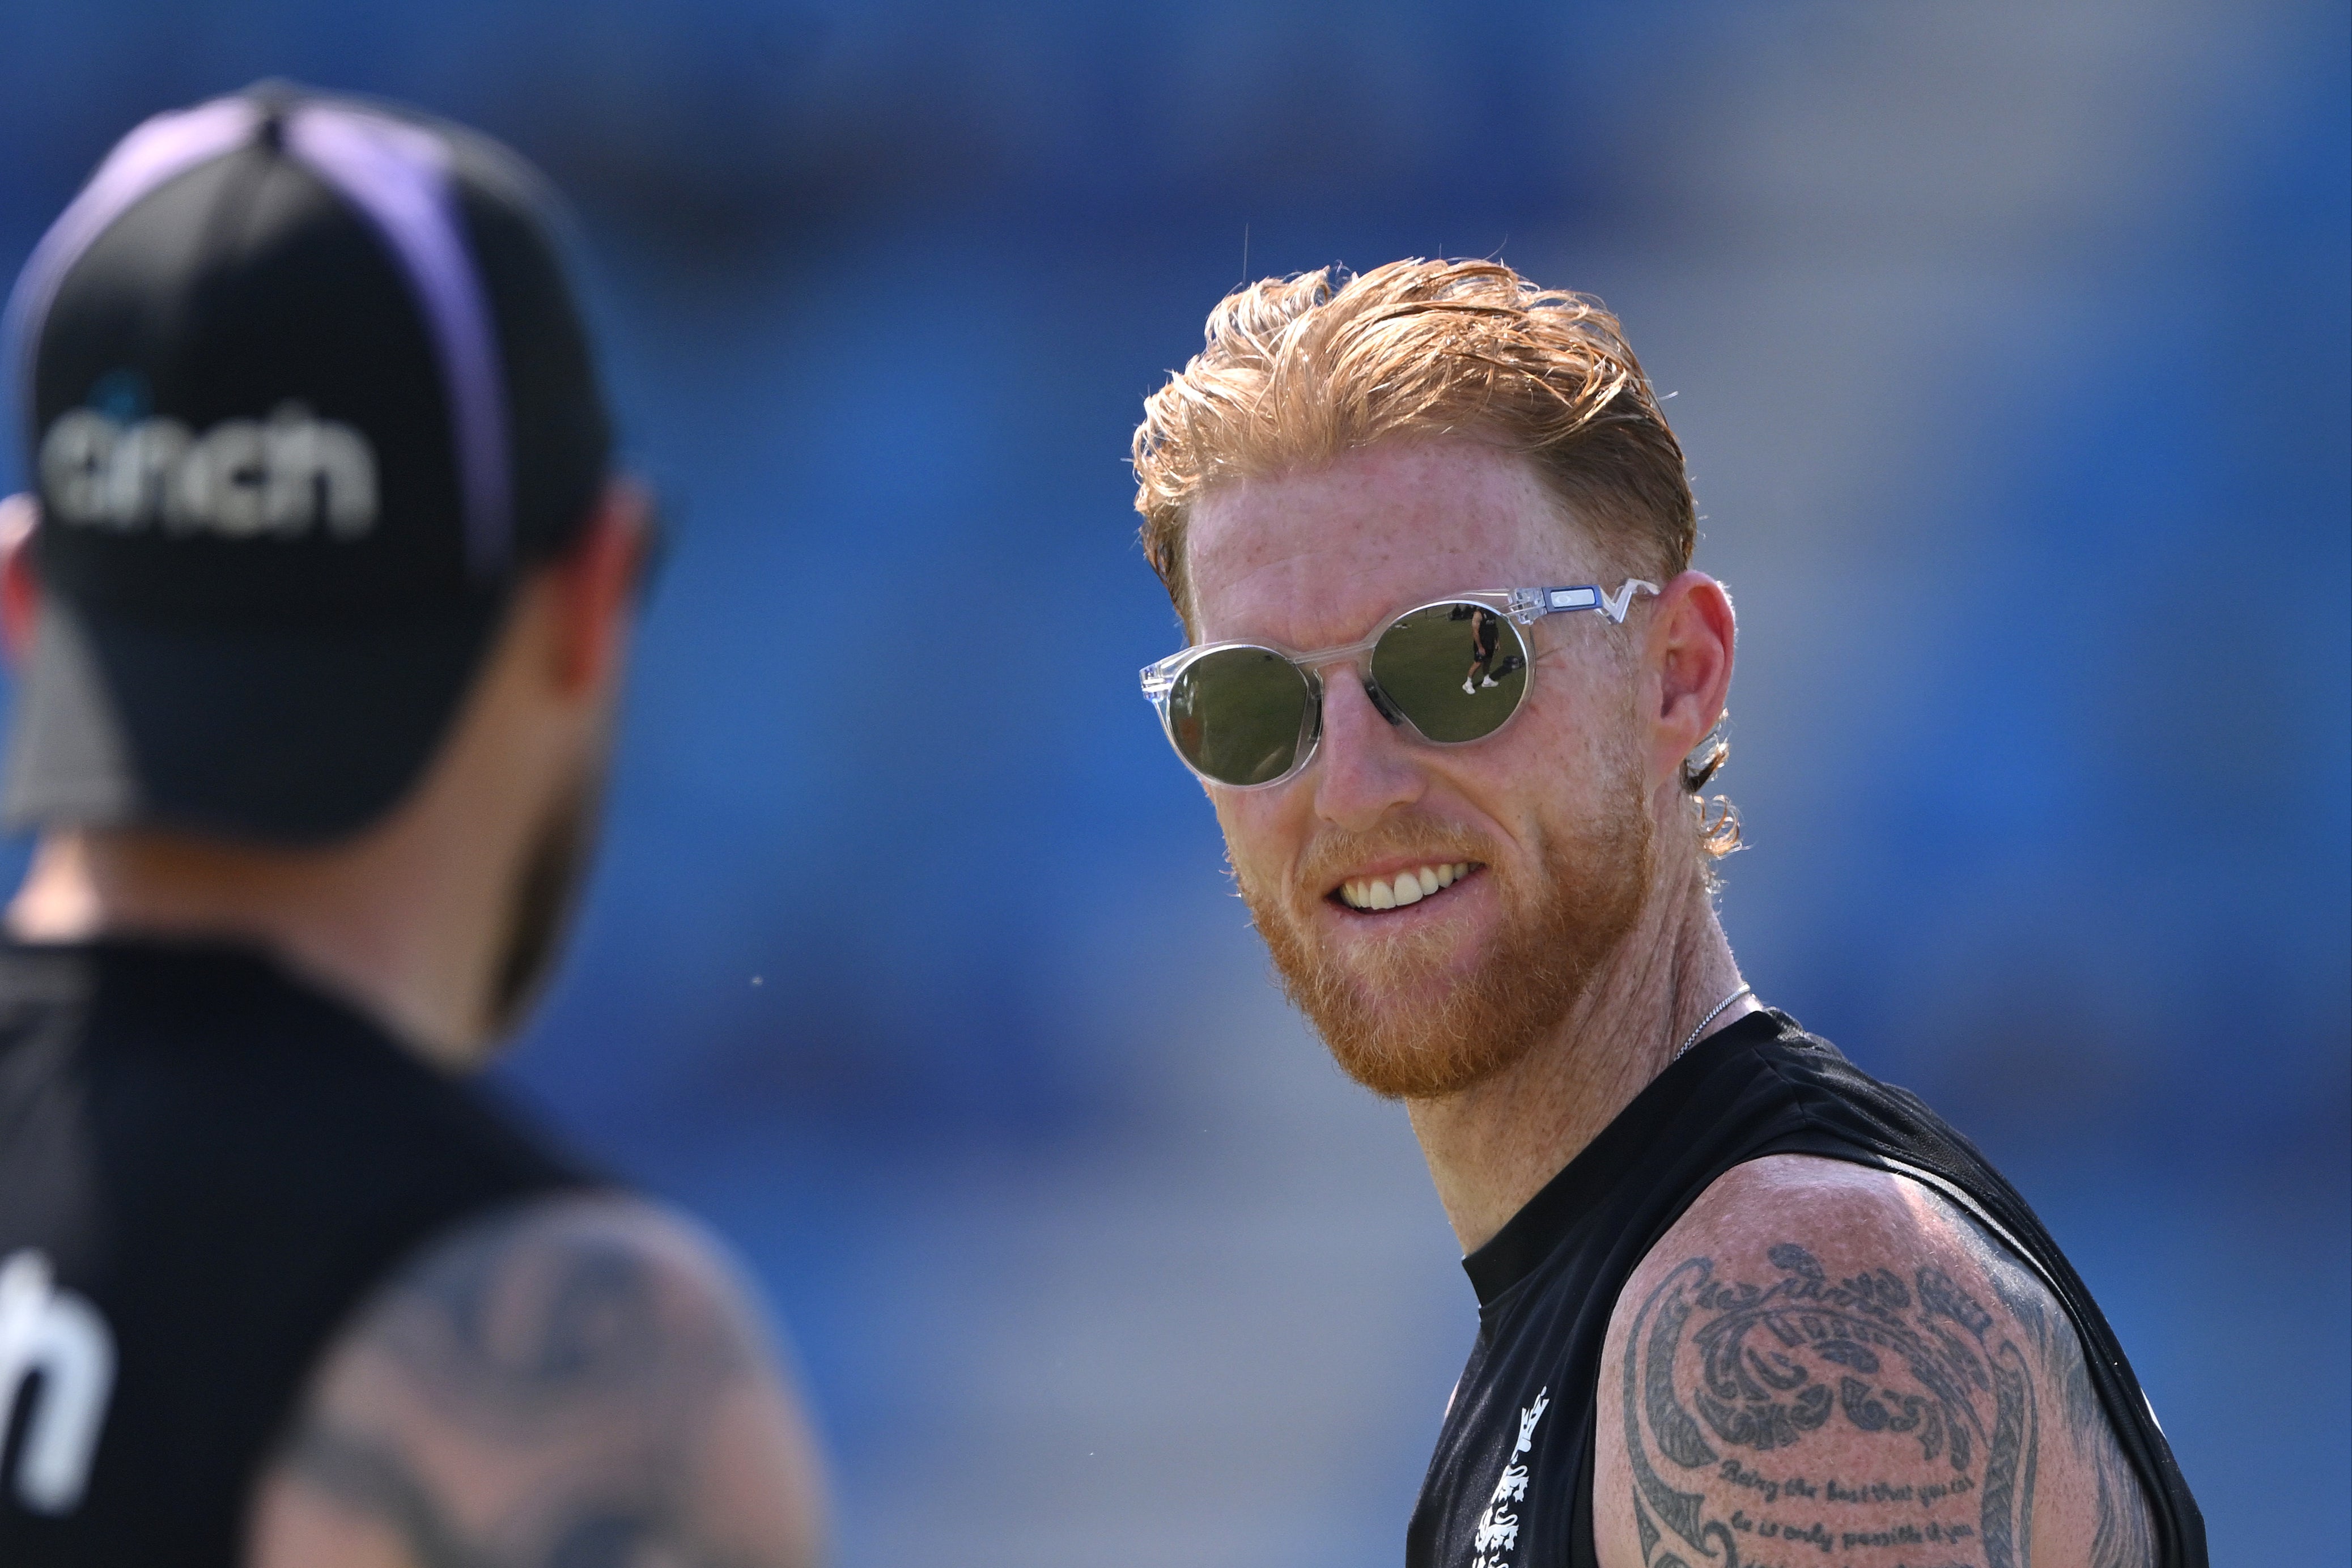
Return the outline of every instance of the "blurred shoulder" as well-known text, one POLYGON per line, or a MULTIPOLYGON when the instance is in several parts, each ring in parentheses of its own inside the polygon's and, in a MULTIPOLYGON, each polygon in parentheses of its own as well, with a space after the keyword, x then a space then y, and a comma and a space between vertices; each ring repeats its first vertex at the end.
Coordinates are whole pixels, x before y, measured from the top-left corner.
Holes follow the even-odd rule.
POLYGON ((749 1290, 721 1247, 691 1220, 646 1200, 617 1194, 572 1194, 527 1201, 474 1218, 436 1239, 380 1286, 330 1345, 256 1494, 247 1561, 258 1568, 304 1568, 326 1563, 425 1568, 646 1560, 721 1568, 782 1567, 814 1562, 818 1506, 814 1449, 749 1290))
POLYGON ((1741 1562, 1835 1551, 1867 1561, 2026 1562, 2029 1553, 2104 1568, 2143 1568, 2155 1561, 2150 1525, 2139 1490, 2091 1388, 2072 1322, 2037 1275, 1940 1195, 1909 1179, 1843 1162, 1786 1155, 1736 1166, 1709 1187, 1637 1268, 1614 1306, 1603 1358, 1592 1505, 1603 1568, 1632 1568, 1732 1551, 1741 1562))

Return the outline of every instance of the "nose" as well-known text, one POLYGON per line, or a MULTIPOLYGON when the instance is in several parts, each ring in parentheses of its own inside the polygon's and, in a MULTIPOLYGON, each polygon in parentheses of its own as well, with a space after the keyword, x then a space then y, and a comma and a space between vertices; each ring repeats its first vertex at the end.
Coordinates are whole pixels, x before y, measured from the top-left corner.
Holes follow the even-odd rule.
POLYGON ((1383 717, 1368 695, 1358 671, 1342 665, 1325 672, 1322 710, 1322 734, 1313 770, 1316 811, 1320 818, 1347 831, 1368 831, 1391 811, 1414 802, 1426 785, 1403 733, 1383 717))

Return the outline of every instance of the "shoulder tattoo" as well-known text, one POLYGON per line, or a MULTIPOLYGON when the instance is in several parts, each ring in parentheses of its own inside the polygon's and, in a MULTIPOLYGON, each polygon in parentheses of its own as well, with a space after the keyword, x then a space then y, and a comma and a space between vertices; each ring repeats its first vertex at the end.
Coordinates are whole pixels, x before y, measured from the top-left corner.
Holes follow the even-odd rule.
POLYGON ((677 1256, 647 1211, 591 1200, 527 1207, 468 1228, 387 1285, 333 1351, 325 1381, 308 1402, 276 1460, 280 1477, 397 1539, 418 1568, 600 1568, 654 1562, 687 1568, 752 1568, 759 1560, 715 1547, 697 1515, 695 1481, 721 1406, 734 1396, 759 1396, 766 1371, 753 1332, 677 1256))
POLYGON ((2098 1479, 2098 1542, 2091 1568, 2147 1568, 2154 1559, 2140 1495, 2091 1388, 2072 1327, 2022 1268, 1988 1243, 1981 1260, 1999 1296, 1990 1308, 1933 1264, 1833 1277, 1807 1248, 1787 1241, 1768 1249, 1770 1279, 1729 1280, 1706 1257, 1686 1258, 1649 1291, 1634 1315, 1620 1370, 1633 1516, 1643 1568, 1749 1568, 1822 1561, 1904 1563, 1912 1568, 2031 1568, 2034 1492, 2047 1442, 2068 1442, 2098 1479), (1868 1463, 1822 1462, 1808 1436, 1835 1427, 1861 1436, 1868 1463))

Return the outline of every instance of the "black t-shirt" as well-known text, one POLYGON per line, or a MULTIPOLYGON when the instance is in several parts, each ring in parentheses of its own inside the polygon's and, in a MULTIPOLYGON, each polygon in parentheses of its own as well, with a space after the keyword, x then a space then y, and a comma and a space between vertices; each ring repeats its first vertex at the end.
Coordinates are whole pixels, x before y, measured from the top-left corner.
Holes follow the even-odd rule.
POLYGON ((267 959, 232 947, 114 943, 76 947, 0 947, 0 1563, 10 1568, 229 1568, 237 1559, 251 1487, 313 1364, 336 1329, 370 1290, 436 1233, 496 1205, 582 1185, 585 1177, 539 1146, 472 1090, 442 1075, 351 1010, 296 982, 267 959))
POLYGON ((1926 1181, 2009 1242, 2053 1291, 2079 1334, 2094 1388, 2154 1511, 2163 1568, 2206 1568, 2203 1521, 2116 1338, 2074 1270, 2023 1200, 1970 1144, 1906 1092, 1876 1082, 1781 1012, 1752 1012, 1696 1046, 1652 1083, 1493 1238, 1464 1261, 1480 1303, 1480 1332, 1450 1406, 1408 1531, 1408 1568, 1595 1568, 1591 1499, 1599 1369, 1609 1320, 1626 1281, 1661 1238, 1715 1179, 1734 1166, 1772 1154, 1809 1154, 1900 1172, 1926 1181))

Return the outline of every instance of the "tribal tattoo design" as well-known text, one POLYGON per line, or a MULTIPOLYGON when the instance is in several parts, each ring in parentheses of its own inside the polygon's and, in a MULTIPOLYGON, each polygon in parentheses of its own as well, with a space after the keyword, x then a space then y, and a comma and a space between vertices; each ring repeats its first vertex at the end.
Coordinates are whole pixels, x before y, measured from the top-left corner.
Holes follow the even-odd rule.
POLYGON ((719 1400, 756 1375, 756 1354, 722 1312, 679 1301, 638 1220, 578 1222, 560 1208, 526 1207, 474 1228, 396 1281, 366 1320, 355 1353, 404 1382, 428 1417, 432 1438, 483 1465, 533 1478, 525 1485, 504 1488, 493 1517, 467 1519, 416 1444, 328 1401, 298 1423, 279 1460, 300 1483, 389 1529, 418 1568, 770 1568, 770 1563, 712 1546, 693 1507, 695 1462, 719 1400))
POLYGON ((1637 1313, 1622 1374, 1625 1435, 1643 1568, 1759 1568, 1866 1549, 1900 1548, 1906 1568, 2031 1568, 2030 1528, 2042 1424, 2032 1367, 2006 1326, 1937 1267, 1917 1267, 1906 1280, 1885 1269, 1834 1280, 1806 1248, 1784 1242, 1767 1253, 1780 1278, 1765 1285, 1718 1279, 1711 1259, 1686 1260, 1651 1292, 1637 1313), (1885 1464, 1866 1475, 1823 1474, 1766 1459, 1832 1423, 1883 1437, 1885 1464), (1676 1486, 1677 1472, 1700 1472, 1754 1499, 1721 1518, 1701 1492, 1676 1486), (1696 1351, 1699 1375, 1685 1390, 1676 1380, 1685 1343, 1696 1351))

